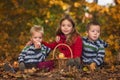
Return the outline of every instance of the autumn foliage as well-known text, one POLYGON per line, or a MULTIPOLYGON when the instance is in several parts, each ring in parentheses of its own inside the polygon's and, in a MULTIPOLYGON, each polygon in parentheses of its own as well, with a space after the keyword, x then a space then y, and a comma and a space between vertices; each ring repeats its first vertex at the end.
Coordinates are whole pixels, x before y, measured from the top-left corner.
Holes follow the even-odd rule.
POLYGON ((18 55, 23 48, 26 43, 29 39, 29 29, 30 29, 32 25, 37 24, 44 26, 45 32, 44 40, 49 42, 50 41, 54 40, 55 35, 55 31, 58 26, 59 21, 64 14, 66 13, 71 15, 75 21, 76 25, 76 27, 82 36, 86 35, 85 34, 85 25, 91 20, 97 20, 101 23, 102 27, 102 31, 101 38, 108 42, 109 46, 106 51, 106 59, 105 57, 106 62, 113 62, 117 59, 113 57, 117 56, 115 55, 119 55, 120 45, 120 36, 119 38, 120 32, 120 4, 119 0, 115 6, 103 7, 105 6, 100 6, 94 3, 88 3, 84 1, 86 0, 0 0, 0 60, 9 61, 13 60, 17 60, 18 55), (86 17, 85 14, 85 13, 89 13, 90 16, 86 17))

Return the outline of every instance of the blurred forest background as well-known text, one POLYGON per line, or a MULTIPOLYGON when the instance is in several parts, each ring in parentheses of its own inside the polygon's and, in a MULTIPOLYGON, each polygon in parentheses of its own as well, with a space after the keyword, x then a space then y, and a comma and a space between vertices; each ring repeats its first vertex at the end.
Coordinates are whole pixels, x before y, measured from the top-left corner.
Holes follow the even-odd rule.
POLYGON ((111 6, 100 6, 95 3, 88 3, 84 0, 0 0, 0 61, 10 61, 17 60, 17 58, 19 54, 29 40, 30 35, 29 32, 30 28, 35 24, 41 25, 44 27, 45 33, 44 40, 49 42, 54 40, 55 36, 55 31, 58 26, 60 20, 63 15, 64 17, 64 14, 68 14, 72 16, 75 21, 76 25, 76 27, 82 36, 85 36, 85 27, 87 23, 91 20, 97 20, 101 23, 102 27, 102 29, 101 38, 107 42, 108 42, 109 46, 106 50, 106 56, 105 61, 109 63, 113 63, 114 61, 119 60, 120 61, 120 36, 120 0, 115 0, 116 4, 117 5, 111 6))

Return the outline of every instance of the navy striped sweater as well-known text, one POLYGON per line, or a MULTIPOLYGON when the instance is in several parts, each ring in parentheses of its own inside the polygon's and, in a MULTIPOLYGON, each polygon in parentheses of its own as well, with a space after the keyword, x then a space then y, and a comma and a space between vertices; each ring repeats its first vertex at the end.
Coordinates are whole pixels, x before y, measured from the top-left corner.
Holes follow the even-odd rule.
POLYGON ((95 62, 98 66, 102 64, 104 60, 105 52, 105 47, 107 47, 107 44, 102 40, 98 39, 97 41, 93 42, 92 42, 86 37, 84 37, 83 40, 83 47, 82 60, 84 63, 91 64, 93 62, 95 62))
POLYGON ((31 45, 24 48, 20 54, 18 58, 19 64, 20 62, 29 63, 36 63, 44 61, 45 59, 48 55, 50 51, 50 50, 51 49, 46 46, 42 44, 41 47, 41 49, 35 49, 34 45, 31 45))

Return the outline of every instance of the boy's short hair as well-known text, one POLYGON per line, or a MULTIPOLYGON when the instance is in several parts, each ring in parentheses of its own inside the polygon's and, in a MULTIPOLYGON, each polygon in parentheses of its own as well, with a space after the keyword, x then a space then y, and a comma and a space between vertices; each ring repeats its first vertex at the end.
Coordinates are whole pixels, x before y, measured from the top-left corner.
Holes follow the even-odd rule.
POLYGON ((88 23, 86 27, 87 32, 89 30, 91 25, 96 25, 101 26, 99 22, 95 21, 92 21, 88 23))
POLYGON ((43 34, 44 34, 44 30, 42 26, 38 25, 34 25, 30 30, 31 36, 35 30, 35 32, 39 32, 43 34))

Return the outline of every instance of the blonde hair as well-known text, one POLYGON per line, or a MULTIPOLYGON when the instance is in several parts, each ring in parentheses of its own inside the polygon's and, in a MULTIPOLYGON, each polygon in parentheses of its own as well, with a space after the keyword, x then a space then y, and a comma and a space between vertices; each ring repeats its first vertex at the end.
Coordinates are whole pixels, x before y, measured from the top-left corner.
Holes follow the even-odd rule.
POLYGON ((38 25, 34 25, 30 30, 30 34, 32 35, 35 30, 35 32, 39 32, 43 34, 44 34, 44 30, 42 26, 38 25))

